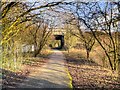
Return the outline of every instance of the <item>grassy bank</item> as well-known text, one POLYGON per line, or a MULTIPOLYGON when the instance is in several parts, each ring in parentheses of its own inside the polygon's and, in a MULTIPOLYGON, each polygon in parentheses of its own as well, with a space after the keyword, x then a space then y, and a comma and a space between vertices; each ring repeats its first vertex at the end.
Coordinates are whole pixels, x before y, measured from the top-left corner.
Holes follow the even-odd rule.
POLYGON ((93 60, 88 60, 85 58, 85 54, 84 50, 70 50, 70 52, 64 51, 64 53, 66 57, 68 69, 71 75, 73 80, 72 83, 74 88, 88 89, 92 90, 93 89, 119 89, 120 87, 120 79, 118 77, 117 72, 112 73, 111 69, 105 68, 99 64, 97 63, 93 60))

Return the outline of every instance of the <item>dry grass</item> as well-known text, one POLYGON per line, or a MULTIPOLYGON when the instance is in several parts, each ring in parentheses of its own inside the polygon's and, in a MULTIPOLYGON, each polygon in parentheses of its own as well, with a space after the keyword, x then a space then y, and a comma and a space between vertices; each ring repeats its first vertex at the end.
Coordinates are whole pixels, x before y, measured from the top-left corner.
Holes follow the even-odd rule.
POLYGON ((41 54, 38 55, 38 57, 41 57, 46 58, 53 53, 53 51, 49 49, 46 49, 42 50, 41 54))
POLYGON ((112 71, 108 69, 103 67, 94 61, 92 61, 85 59, 84 50, 70 50, 72 51, 68 54, 69 53, 65 52, 64 53, 67 59, 67 64, 66 64, 68 67, 70 73, 73 79, 73 84, 74 88, 88 89, 92 90, 93 89, 109 89, 107 90, 115 89, 119 89, 120 87, 120 79, 118 77, 116 72, 112 73, 112 71))

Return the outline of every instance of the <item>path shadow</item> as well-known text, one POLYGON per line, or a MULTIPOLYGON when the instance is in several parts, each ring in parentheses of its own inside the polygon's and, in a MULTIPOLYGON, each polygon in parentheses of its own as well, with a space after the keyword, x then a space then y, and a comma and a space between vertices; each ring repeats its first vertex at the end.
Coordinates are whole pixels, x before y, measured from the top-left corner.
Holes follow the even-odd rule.
POLYGON ((20 87, 17 87, 17 88, 68 88, 67 86, 61 85, 60 84, 53 83, 53 81, 49 81, 44 79, 35 79, 35 78, 28 78, 28 80, 30 80, 30 81, 25 81, 25 83, 23 83, 20 85, 20 87), (32 82, 31 82, 32 81, 32 82))
POLYGON ((84 65, 97 66, 101 66, 95 62, 91 60, 88 60, 84 58, 81 58, 77 59, 73 57, 70 56, 66 59, 68 63, 69 62, 71 64, 80 65, 84 65))
POLYGON ((21 63, 27 65, 31 66, 40 67, 46 63, 47 61, 47 59, 42 58, 44 59, 42 59, 38 57, 34 58, 35 57, 31 58, 28 58, 21 63))
POLYGON ((16 88, 17 86, 16 82, 17 84, 19 81, 19 83, 23 82, 24 79, 26 79, 26 75, 30 73, 27 71, 23 73, 21 72, 16 73, 8 70, 2 69, 2 88, 16 88))
POLYGON ((18 73, 14 73, 14 72, 3 69, 2 70, 2 80, 3 78, 2 83, 2 90, 15 90, 13 89, 17 90, 15 89, 19 90, 17 89, 24 90, 29 89, 33 90, 34 89, 38 89, 39 90, 39 88, 56 88, 56 89, 57 90, 57 88, 63 88, 65 89, 66 88, 67 90, 68 86, 57 84, 47 80, 39 78, 39 79, 34 78, 32 77, 33 78, 30 77, 26 78, 25 75, 21 75, 18 73), (31 81, 28 81, 29 80, 31 81))
POLYGON ((70 57, 66 59, 68 64, 66 66, 74 68, 78 68, 76 67, 79 66, 85 65, 95 67, 93 68, 83 68, 81 67, 82 70, 91 71, 89 70, 96 71, 97 70, 103 72, 109 72, 106 70, 102 70, 97 67, 104 67, 91 60, 89 60, 82 58, 78 59, 71 57, 70 57), (72 65, 72 66, 71 67, 71 65, 72 65), (97 69, 94 69, 95 68, 97 69))

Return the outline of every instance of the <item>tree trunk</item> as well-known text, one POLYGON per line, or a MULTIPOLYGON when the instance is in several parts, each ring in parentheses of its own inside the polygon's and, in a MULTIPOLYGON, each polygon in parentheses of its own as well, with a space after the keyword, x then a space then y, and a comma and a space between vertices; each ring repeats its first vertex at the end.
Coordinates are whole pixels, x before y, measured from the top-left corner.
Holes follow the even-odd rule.
POLYGON ((120 81, 120 60, 119 58, 118 65, 118 78, 120 81))
POLYGON ((35 50, 34 55, 34 57, 38 57, 36 56, 41 52, 42 48, 40 46, 40 48, 35 50))
POLYGON ((69 53, 69 47, 68 49, 68 55, 69 53))
POLYGON ((88 49, 87 52, 87 59, 89 60, 90 51, 88 49))
POLYGON ((34 57, 36 57, 38 53, 37 47, 37 43, 35 41, 34 48, 34 57))
POLYGON ((34 55, 34 57, 37 57, 38 53, 39 55, 39 50, 35 50, 34 55))

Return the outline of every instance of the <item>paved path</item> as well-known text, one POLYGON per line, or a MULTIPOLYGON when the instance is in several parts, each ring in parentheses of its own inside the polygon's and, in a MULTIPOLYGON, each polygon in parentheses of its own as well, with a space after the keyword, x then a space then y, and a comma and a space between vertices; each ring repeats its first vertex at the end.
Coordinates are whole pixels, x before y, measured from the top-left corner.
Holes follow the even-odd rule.
POLYGON ((62 52, 57 50, 56 51, 55 49, 53 54, 49 56, 49 60, 48 63, 38 70, 41 70, 33 74, 29 74, 31 75, 24 81, 26 82, 21 83, 20 88, 23 88, 21 87, 26 88, 70 88, 70 84, 71 80, 68 72, 67 71, 67 67, 66 69, 64 62, 66 61, 64 60, 65 58, 62 52))

